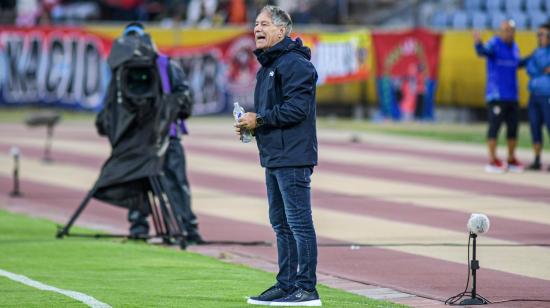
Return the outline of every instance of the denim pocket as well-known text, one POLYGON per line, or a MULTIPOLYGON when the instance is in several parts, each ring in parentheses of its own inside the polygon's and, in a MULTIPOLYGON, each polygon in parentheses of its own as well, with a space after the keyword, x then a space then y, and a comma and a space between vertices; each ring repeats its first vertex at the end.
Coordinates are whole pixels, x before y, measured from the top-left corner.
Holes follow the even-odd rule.
POLYGON ((300 168, 296 168, 295 171, 295 183, 298 187, 305 188, 310 188, 312 169, 314 168, 310 167, 304 167, 300 168))

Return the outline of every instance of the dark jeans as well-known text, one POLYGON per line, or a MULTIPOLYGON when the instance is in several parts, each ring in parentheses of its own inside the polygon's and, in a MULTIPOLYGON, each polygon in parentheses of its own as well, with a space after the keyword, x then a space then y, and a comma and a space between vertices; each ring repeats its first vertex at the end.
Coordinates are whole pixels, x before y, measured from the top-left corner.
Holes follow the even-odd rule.
POLYGON ((543 96, 531 95, 528 106, 528 114, 530 126, 532 141, 535 144, 543 144, 543 133, 542 126, 545 125, 550 135, 550 96, 543 96))
POLYGON ((277 275, 277 282, 280 287, 289 292, 298 287, 308 291, 315 291, 316 281, 317 251, 316 236, 312 219, 310 189, 310 178, 313 171, 313 166, 301 167, 269 168, 265 169, 269 208, 269 218, 277 239, 279 273, 277 275))

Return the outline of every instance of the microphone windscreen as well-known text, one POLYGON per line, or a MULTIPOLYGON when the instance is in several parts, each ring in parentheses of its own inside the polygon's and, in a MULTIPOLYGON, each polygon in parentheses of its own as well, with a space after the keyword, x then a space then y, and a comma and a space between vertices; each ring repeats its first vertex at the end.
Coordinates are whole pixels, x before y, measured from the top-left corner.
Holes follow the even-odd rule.
POLYGON ((480 234, 484 233, 488 231, 490 227, 490 223, 489 219, 486 215, 477 213, 472 213, 468 222, 467 227, 470 232, 476 234, 480 234))

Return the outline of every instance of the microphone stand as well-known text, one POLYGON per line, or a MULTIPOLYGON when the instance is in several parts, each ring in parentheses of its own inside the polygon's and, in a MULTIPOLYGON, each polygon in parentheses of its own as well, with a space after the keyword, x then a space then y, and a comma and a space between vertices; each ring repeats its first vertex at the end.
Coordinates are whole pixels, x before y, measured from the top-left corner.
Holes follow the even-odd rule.
POLYGON ((483 305, 488 303, 483 297, 477 296, 476 289, 476 272, 479 268, 479 262, 476 258, 476 242, 477 234, 470 232, 470 236, 473 240, 473 252, 472 259, 470 265, 472 274, 472 285, 471 298, 465 299, 460 302, 460 305, 483 305))

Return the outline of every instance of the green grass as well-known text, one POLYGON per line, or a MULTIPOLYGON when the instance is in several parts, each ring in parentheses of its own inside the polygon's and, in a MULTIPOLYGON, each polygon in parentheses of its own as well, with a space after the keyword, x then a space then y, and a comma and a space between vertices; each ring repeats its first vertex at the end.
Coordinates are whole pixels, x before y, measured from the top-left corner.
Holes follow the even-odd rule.
MULTIPOLYGON (((376 123, 368 121, 360 121, 337 119, 320 118, 318 121, 318 127, 349 131, 354 132, 372 132, 402 136, 406 136, 451 142, 463 142, 475 144, 486 144, 487 123, 469 123, 465 124, 443 123, 391 122, 376 123)), ((521 148, 532 148, 531 139, 528 124, 524 123, 519 127, 518 146, 521 148)), ((499 145, 505 145, 505 127, 502 127, 500 132, 499 145)), ((548 145, 548 138, 544 141, 548 145)))
POLYGON ((0 123, 23 123, 27 116, 33 113, 49 110, 56 110, 62 115, 61 122, 68 121, 66 122, 79 121, 93 121, 95 118, 95 113, 88 111, 73 111, 60 109, 50 108, 27 107, 19 108, 15 108, 0 107, 0 123))
MULTIPOLYGON (((54 239, 55 227, 53 223, 45 220, 33 219, 0 210, 0 269, 16 273, 58 288, 85 293, 114 307, 251 307, 245 303, 245 296, 258 293, 274 282, 274 274, 223 262, 219 260, 189 252, 141 243, 79 238, 67 238, 60 240, 54 239)), ((0 307, 69 307, 84 306, 83 304, 60 294, 35 289, 0 276, 0 307)), ((391 303, 373 300, 323 286, 318 286, 325 307, 401 307, 391 303)))

